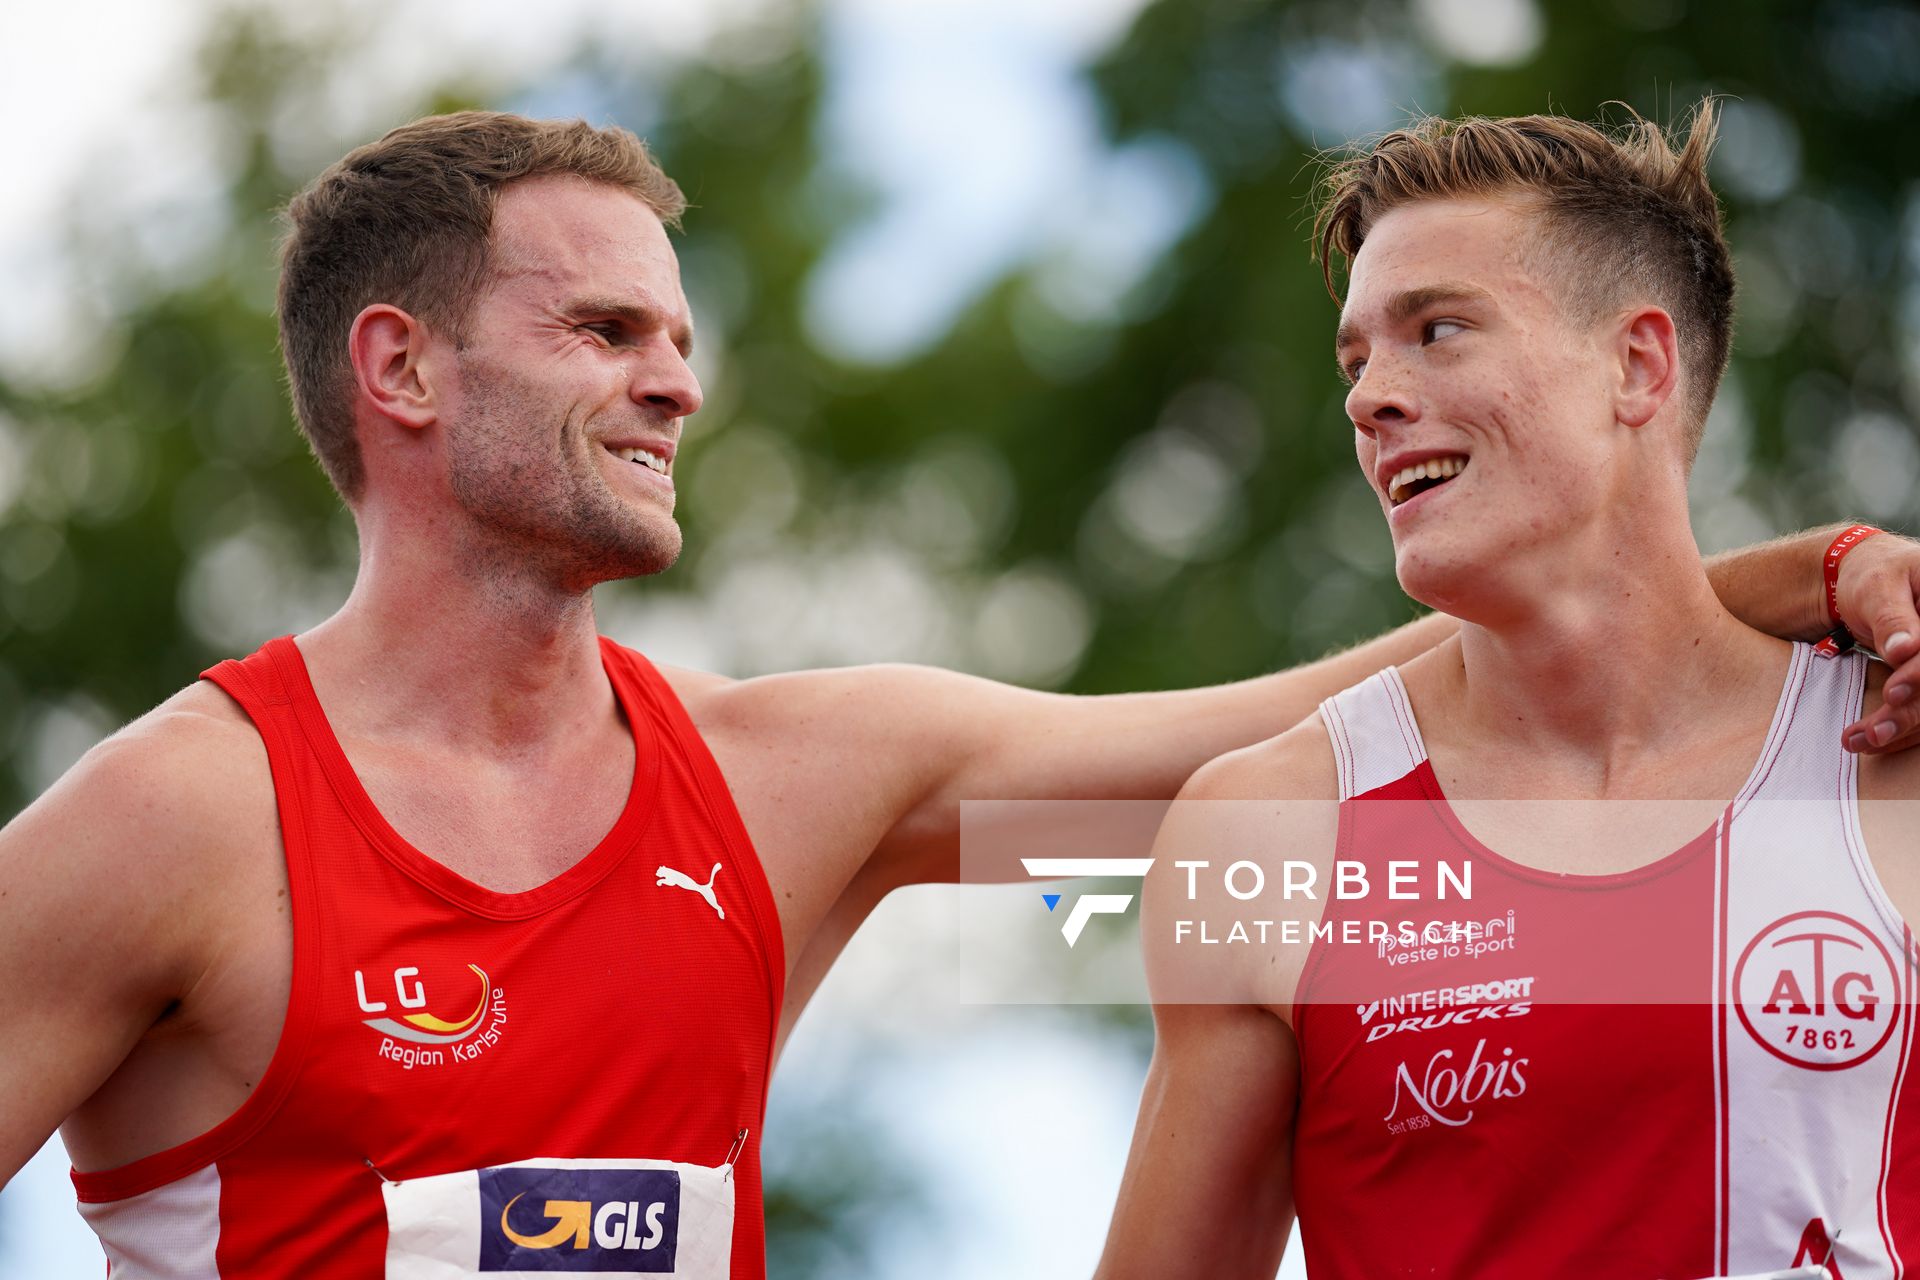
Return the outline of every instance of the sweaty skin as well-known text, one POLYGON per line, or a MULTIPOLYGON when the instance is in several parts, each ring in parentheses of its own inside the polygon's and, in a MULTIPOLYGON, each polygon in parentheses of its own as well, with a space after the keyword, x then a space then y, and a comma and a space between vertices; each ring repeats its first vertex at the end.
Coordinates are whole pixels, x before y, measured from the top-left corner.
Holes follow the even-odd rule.
MULTIPOLYGON (((550 881, 595 846, 623 807, 634 765, 634 742, 600 664, 590 590, 594 583, 664 570, 679 552, 670 457, 702 393, 686 362, 693 334, 675 257, 659 218, 627 193, 569 178, 539 178, 505 188, 495 214, 497 266, 461 348, 396 306, 368 306, 347 335, 367 487, 352 507, 360 534, 360 574, 340 611, 297 639, 324 710, 370 797, 400 835, 461 876, 503 893, 550 881), (609 451, 644 447, 667 459, 667 474, 609 451)), ((285 863, 268 759, 252 723, 218 688, 200 681, 108 738, 0 833, 0 1175, 11 1175, 59 1126, 78 1169, 110 1169, 202 1134, 233 1113, 266 1070, 287 1006, 292 961, 285 863)), ((1452 621, 1432 616, 1355 650, 1294 670, 1223 688, 1092 698, 1042 694, 932 669, 886 666, 734 680, 684 669, 664 671, 723 770, 777 902, 789 976, 782 1039, 856 927, 894 887, 957 878, 959 802, 972 797, 1170 798, 1202 762, 1300 721, 1324 697, 1453 634, 1452 621)), ((1743 617, 1786 634, 1819 634, 1818 559, 1827 538, 1817 532, 1725 562, 1717 579, 1743 617)), ((1850 611, 1919 633, 1908 574, 1920 575, 1920 556, 1902 547, 1856 552, 1843 583, 1850 611)))

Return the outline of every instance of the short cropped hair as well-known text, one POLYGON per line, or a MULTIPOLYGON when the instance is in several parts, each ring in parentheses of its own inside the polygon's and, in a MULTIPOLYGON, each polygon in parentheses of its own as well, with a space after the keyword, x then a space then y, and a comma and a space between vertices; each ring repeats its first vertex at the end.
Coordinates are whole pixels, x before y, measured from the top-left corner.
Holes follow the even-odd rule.
POLYGON ((1735 281, 1718 203, 1707 178, 1708 158, 1717 133, 1717 105, 1710 98, 1700 102, 1678 149, 1665 131, 1637 114, 1621 129, 1556 116, 1423 118, 1333 163, 1323 178, 1315 233, 1324 279, 1338 302, 1334 267, 1350 265, 1374 225, 1389 210, 1418 201, 1514 195, 1534 199, 1543 219, 1539 243, 1573 314, 1588 322, 1637 300, 1653 301, 1673 317, 1687 382, 1688 457, 1694 454, 1731 348, 1735 281))
POLYGON ((390 302, 463 344, 473 302, 488 280, 492 259, 492 219, 499 193, 508 183, 544 175, 572 175, 624 189, 643 201, 666 225, 676 226, 687 201, 638 137, 621 127, 595 128, 582 121, 543 121, 497 112, 468 111, 415 120, 344 156, 292 199, 285 210, 277 309, 281 342, 296 416, 314 454, 336 489, 351 503, 363 492, 365 472, 353 425, 353 378, 347 344, 352 321, 369 304, 390 302))

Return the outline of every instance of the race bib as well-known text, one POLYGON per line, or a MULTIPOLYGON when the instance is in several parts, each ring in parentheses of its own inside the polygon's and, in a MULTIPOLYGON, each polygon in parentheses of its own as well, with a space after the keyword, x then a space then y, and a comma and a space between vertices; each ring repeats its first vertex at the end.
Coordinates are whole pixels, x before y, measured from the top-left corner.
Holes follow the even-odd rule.
POLYGON ((537 1277, 574 1273, 610 1277, 674 1277, 683 1280, 728 1280, 735 1193, 731 1166, 710 1167, 662 1161, 601 1159, 535 1159, 383 1185, 389 1233, 385 1273, 387 1280, 461 1280, 474 1276, 537 1277))

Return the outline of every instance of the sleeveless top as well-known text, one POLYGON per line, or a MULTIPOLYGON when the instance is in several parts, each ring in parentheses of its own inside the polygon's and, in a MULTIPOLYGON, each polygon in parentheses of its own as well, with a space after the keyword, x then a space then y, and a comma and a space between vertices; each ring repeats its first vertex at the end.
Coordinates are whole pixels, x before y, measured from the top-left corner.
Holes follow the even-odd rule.
POLYGON ((280 1038, 265 1073, 235 1114, 198 1138, 114 1170, 73 1174, 82 1213, 102 1240, 113 1280, 209 1280, 213 1277, 432 1280, 473 1275, 569 1272, 743 1280, 765 1276, 759 1139, 785 970, 774 898, 718 768, 673 692, 644 657, 601 637, 601 659, 635 741, 632 790, 615 825, 589 854, 555 878, 523 893, 492 892, 432 860, 401 838, 370 802, 324 715, 295 642, 286 636, 203 672, 245 708, 266 743, 284 840, 293 941, 291 994, 280 1038))
POLYGON ((1369 945, 1314 944, 1301 977, 1294 1008, 1302 1077, 1292 1165, 1307 1268, 1319 1280, 1393 1276, 1592 1275, 1617 1280, 1684 1280, 1825 1264, 1837 1279, 1897 1278, 1920 1248, 1920 1105, 1905 1087, 1912 1064, 1914 939, 1880 885, 1860 839, 1855 759, 1838 745, 1862 701, 1866 659, 1821 660, 1797 644, 1774 718, 1752 775, 1712 828, 1659 861, 1616 875, 1568 875, 1522 866, 1479 844, 1451 811, 1427 756, 1404 684, 1391 668, 1322 705, 1341 779, 1339 857, 1365 863, 1370 883, 1384 884, 1390 859, 1418 863, 1419 903, 1327 902, 1326 918, 1406 916, 1369 945), (1472 899, 1438 898, 1435 862, 1471 863, 1472 899))

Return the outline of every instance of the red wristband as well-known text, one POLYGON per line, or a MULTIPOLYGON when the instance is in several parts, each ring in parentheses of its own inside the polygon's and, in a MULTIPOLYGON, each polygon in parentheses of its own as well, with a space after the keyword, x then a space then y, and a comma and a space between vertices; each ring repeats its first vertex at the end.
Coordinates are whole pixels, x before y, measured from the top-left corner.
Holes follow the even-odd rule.
POLYGON ((1823 570, 1827 608, 1830 621, 1837 627, 1844 626, 1837 604, 1837 583, 1840 564, 1848 553, 1866 539, 1884 531, 1871 526, 1855 525, 1842 532, 1832 541, 1824 557, 1823 570))

